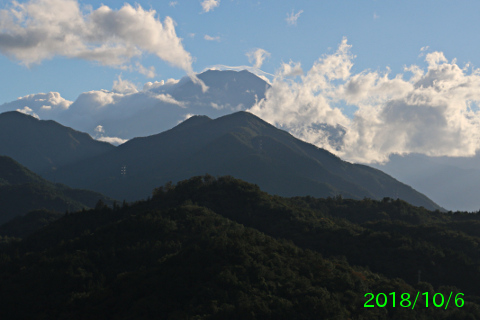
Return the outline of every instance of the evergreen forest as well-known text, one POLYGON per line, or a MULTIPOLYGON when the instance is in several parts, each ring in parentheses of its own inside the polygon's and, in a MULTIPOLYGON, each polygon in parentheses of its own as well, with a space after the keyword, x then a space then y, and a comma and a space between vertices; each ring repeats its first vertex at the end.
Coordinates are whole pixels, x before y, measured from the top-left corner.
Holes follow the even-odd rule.
POLYGON ((344 199, 340 196, 327 198, 273 196, 260 190, 258 186, 228 176, 218 177, 205 175, 158 187, 146 201, 108 205, 100 199, 94 208, 60 214, 39 209, 0 227, 0 319, 480 319, 480 258, 478 245, 480 241, 480 215, 476 213, 430 211, 421 207, 415 207, 401 200, 386 198, 380 201, 344 199), (367 293, 393 293, 397 294, 396 306, 390 301, 383 307, 366 308, 367 293), (448 307, 435 307, 430 299, 435 293, 461 295, 464 304, 458 308, 452 301, 448 307), (419 293, 428 292, 430 300, 427 308, 424 294, 419 296, 416 307, 401 307, 399 296, 408 292, 413 298, 419 293))

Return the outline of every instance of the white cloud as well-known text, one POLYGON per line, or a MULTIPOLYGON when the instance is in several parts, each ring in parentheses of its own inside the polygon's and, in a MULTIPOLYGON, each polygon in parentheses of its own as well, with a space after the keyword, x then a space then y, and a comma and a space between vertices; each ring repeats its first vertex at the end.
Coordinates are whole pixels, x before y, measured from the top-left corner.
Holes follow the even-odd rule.
POLYGON ((128 141, 128 139, 123 139, 116 137, 101 137, 95 140, 106 142, 117 146, 122 144, 128 141))
POLYGON ((428 50, 429 48, 429 46, 425 46, 421 48, 420 51, 423 51, 421 52, 428 50))
POLYGON ((105 132, 105 131, 102 125, 98 125, 94 130, 96 132, 100 134, 104 134, 105 132))
POLYGON ((304 74, 303 70, 301 67, 301 63, 299 62, 296 63, 292 61, 291 60, 288 64, 286 63, 282 63, 282 66, 279 75, 283 77, 294 77, 299 76, 304 74))
POLYGON ((251 51, 246 54, 248 58, 250 63, 252 63, 255 68, 260 68, 262 65, 264 60, 269 57, 271 56, 271 54, 265 50, 260 48, 258 48, 251 51))
POLYGON ((208 12, 214 9, 214 8, 219 6, 220 2, 220 0, 205 0, 201 2, 201 7, 202 5, 203 12, 208 12))
POLYGON ((266 99, 260 101, 253 107, 249 111, 307 141, 327 149, 348 160, 363 162, 385 162, 391 154, 421 153, 430 156, 473 156, 480 147, 480 69, 470 69, 468 65, 462 68, 457 65, 455 60, 450 61, 440 52, 427 53, 425 60, 428 66, 426 70, 416 65, 405 68, 406 76, 399 74, 392 76, 388 68, 383 72, 365 70, 359 73, 351 74, 354 56, 350 53, 351 46, 344 39, 335 53, 323 57, 316 62, 310 70, 297 81, 285 78, 296 65, 291 62, 280 69, 266 94, 266 99), (345 117, 340 105, 353 105, 358 109, 352 118, 345 117))
POLYGON ((191 77, 195 77, 192 68, 192 56, 183 47, 182 40, 175 33, 175 23, 168 15, 162 23, 156 16, 156 10, 145 10, 138 4, 135 8, 126 3, 118 10, 114 10, 104 5, 95 10, 89 8, 81 9, 77 0, 31 0, 25 3, 20 3, 13 1, 7 9, 0 10, 0 52, 5 55, 27 66, 58 56, 95 61, 103 65, 121 68, 130 68, 151 77, 154 73, 154 69, 142 67, 138 60, 132 68, 132 59, 139 59, 143 53, 151 53, 173 66, 184 69, 191 77))
POLYGON ((145 67, 138 62, 135 63, 136 67, 135 69, 141 74, 145 75, 148 78, 152 78, 156 76, 155 68, 154 66, 146 67, 145 67))
POLYGON ((205 35, 204 38, 205 40, 210 41, 220 41, 220 37, 218 36, 214 37, 207 35, 205 35))
POLYGON ((106 142, 117 146, 126 142, 129 139, 122 139, 118 137, 113 137, 105 136, 106 132, 106 131, 104 127, 105 126, 99 125, 95 127, 94 132, 94 136, 96 140, 106 142))
POLYGON ((150 96, 158 100, 172 105, 176 105, 183 108, 187 105, 183 102, 175 100, 170 94, 153 94, 150 96))
POLYGON ((374 20, 378 19, 381 17, 374 12, 373 17, 374 20))
POLYGON ((131 82, 127 80, 123 80, 120 75, 119 77, 118 75, 118 80, 115 80, 112 89, 113 92, 119 93, 130 94, 138 92, 136 85, 131 82))
POLYGON ((69 108, 72 102, 65 99, 57 92, 45 93, 31 94, 17 99, 17 100, 4 104, 0 106, 0 112, 15 110, 21 110, 28 114, 35 115, 43 119, 50 119, 58 115, 69 108))
POLYGON ((156 89, 161 88, 164 90, 167 90, 177 84, 180 80, 170 78, 166 81, 162 80, 161 81, 149 82, 145 83, 143 87, 143 91, 147 91, 156 89))
POLYGON ((178 1, 170 1, 169 4, 170 7, 176 7, 176 6, 178 3, 178 1))
POLYGON ((29 115, 30 115, 38 119, 40 119, 38 115, 35 113, 34 113, 32 109, 27 106, 23 107, 25 108, 20 109, 16 109, 16 111, 29 115))
POLYGON ((287 15, 286 22, 290 25, 296 25, 298 19, 303 12, 303 10, 301 10, 296 13, 295 14, 293 9, 292 12, 289 14, 288 12, 287 15))

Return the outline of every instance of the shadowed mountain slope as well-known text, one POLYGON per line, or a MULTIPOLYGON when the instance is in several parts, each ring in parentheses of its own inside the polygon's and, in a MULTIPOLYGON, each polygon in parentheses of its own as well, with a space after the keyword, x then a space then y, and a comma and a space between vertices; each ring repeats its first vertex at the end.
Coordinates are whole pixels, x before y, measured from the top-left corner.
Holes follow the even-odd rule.
POLYGON ((423 206, 432 210, 441 208, 425 196, 378 170, 362 165, 351 164, 342 160, 329 152, 297 139, 288 133, 278 129, 252 114, 245 112, 238 112, 212 120, 204 116, 196 116, 163 133, 147 137, 133 139, 109 152, 88 160, 61 168, 56 175, 57 179, 69 185, 95 190, 118 199, 132 200, 146 197, 153 188, 168 181, 178 181, 196 175, 208 173, 212 175, 229 175, 257 184, 268 192, 284 196, 309 195, 319 197, 341 195, 348 198, 361 199, 365 197, 379 199, 384 197, 399 198, 418 206, 423 206))
POLYGON ((33 210, 44 209, 62 213, 69 211, 81 210, 83 208, 87 208, 94 207, 98 200, 111 203, 110 199, 96 192, 85 190, 76 190, 60 184, 55 184, 45 180, 41 177, 22 166, 19 163, 8 157, 0 156, 0 225, 16 217, 21 216, 33 210))
POLYGON ((51 120, 47 121, 39 120, 31 116, 19 112, 13 111, 0 114, 0 155, 10 156, 34 172, 42 173, 51 171, 58 167, 101 154, 113 149, 115 147, 107 143, 95 140, 85 133, 77 131, 51 120))

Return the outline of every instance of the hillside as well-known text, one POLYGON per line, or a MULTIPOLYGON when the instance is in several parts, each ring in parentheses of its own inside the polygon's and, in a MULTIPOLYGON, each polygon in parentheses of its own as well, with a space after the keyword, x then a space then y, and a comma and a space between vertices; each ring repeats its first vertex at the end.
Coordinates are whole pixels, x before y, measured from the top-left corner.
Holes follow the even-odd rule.
POLYGON ((410 319, 479 319, 477 278, 471 278, 474 267, 465 254, 470 250, 478 256, 478 249, 471 247, 479 235, 471 235, 463 223, 478 222, 478 215, 455 216, 413 207, 401 201, 385 201, 300 198, 287 199, 266 194, 256 186, 229 177, 217 178, 205 176, 157 188, 152 199, 114 208, 100 207, 94 210, 66 215, 22 241, 1 245, 0 283, 1 317, 37 319, 48 318, 83 319, 99 318, 124 319, 410 319), (393 306, 365 308, 366 292, 407 293, 414 297, 417 292, 452 294, 464 293, 465 303, 461 308, 451 305, 447 308, 422 307, 426 304, 421 295, 414 309, 393 306), (411 268, 391 277, 380 274, 399 273, 404 265, 416 264, 419 252, 436 263, 436 268, 451 276, 436 284, 439 279, 426 277, 422 282, 404 276, 411 268), (464 229, 444 242, 435 242, 431 233, 414 232, 410 219, 417 222, 416 227, 452 234, 455 228, 464 229), (354 239, 360 255, 364 255, 368 263, 353 267, 351 244, 354 239), (379 256, 384 252, 402 255, 403 264, 389 270, 397 261, 390 261, 391 255, 379 256), (390 223, 392 230, 378 231, 368 225, 374 222, 390 223), (454 260, 447 263, 452 256, 449 247, 459 247, 454 260), (364 210, 371 214, 362 216, 364 210))
POLYGON ((62 213, 66 211, 76 211, 81 209, 94 207, 99 199, 107 203, 112 203, 112 200, 98 193, 92 191, 73 189, 61 184, 55 184, 48 181, 24 167, 9 157, 0 156, 0 225, 18 216, 22 216, 30 211, 40 209, 44 209, 62 213))
POLYGON ((50 120, 49 121, 39 120, 31 116, 15 111, 0 114, 0 155, 8 156, 14 159, 31 170, 42 175, 47 172, 53 172, 60 166, 83 160, 106 152, 113 149, 115 147, 107 143, 95 140, 85 133, 77 131, 50 120))
POLYGON ((157 135, 133 139, 105 154, 59 169, 54 178, 69 185, 94 190, 118 199, 134 200, 146 197, 154 187, 170 181, 176 181, 207 173, 213 175, 230 175, 257 184, 268 192, 284 196, 295 196, 308 195, 319 197, 341 195, 348 198, 359 199, 366 197, 379 200, 384 197, 399 198, 418 206, 423 206, 432 210, 441 208, 425 196, 378 170, 366 166, 353 164, 343 161, 329 152, 297 139, 288 133, 278 129, 250 113, 238 112, 213 120, 204 116, 190 118, 172 129, 157 135))

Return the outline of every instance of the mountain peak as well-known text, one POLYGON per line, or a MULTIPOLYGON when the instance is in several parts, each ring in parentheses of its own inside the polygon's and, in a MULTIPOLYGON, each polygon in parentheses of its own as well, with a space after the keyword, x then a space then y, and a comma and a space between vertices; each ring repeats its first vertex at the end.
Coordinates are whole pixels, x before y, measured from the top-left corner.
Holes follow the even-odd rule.
POLYGON ((29 115, 26 115, 15 111, 0 114, 0 154, 9 156, 28 168, 36 172, 46 173, 61 165, 92 157, 113 149, 115 147, 107 143, 94 140, 91 136, 86 133, 80 132, 60 124, 51 120, 39 120, 29 115))
POLYGON ((205 123, 212 120, 212 119, 205 115, 193 115, 184 121, 180 124, 178 125, 184 127, 188 127, 196 125, 205 123))
POLYGON ((8 111, 0 114, 0 119, 28 119, 36 121, 40 121, 38 119, 28 114, 22 113, 24 112, 14 111, 8 111))

